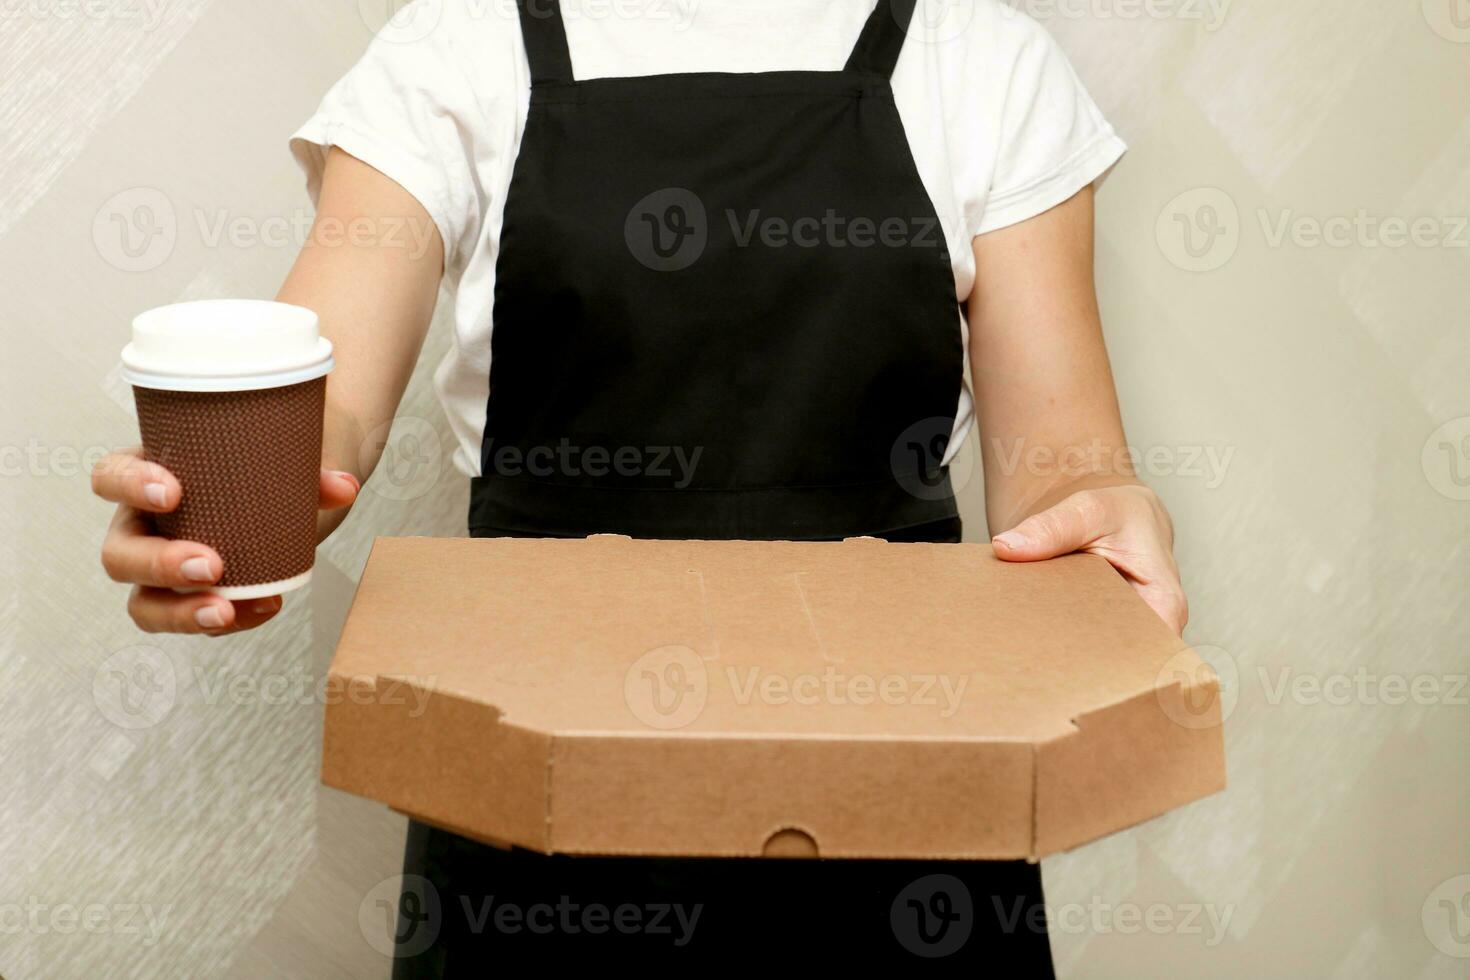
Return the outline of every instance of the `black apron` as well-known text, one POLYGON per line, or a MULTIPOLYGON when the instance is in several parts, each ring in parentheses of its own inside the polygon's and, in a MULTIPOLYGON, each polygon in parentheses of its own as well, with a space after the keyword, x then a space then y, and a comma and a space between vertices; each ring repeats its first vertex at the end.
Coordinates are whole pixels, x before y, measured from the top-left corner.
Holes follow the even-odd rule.
MULTIPOLYGON (((842 72, 692 73, 576 81, 557 0, 520 0, 521 24, 532 76, 529 114, 505 204, 496 275, 489 398, 480 477, 473 482, 469 522, 473 536, 580 536, 607 532, 659 538, 832 540, 853 536, 958 542, 960 522, 942 457, 959 405, 963 366, 960 310, 945 236, 911 154, 889 82, 914 11, 915 0, 879 0, 842 72)), ((672 955, 682 963, 791 962, 793 947, 824 963, 912 962, 944 952, 946 961, 1009 963, 1016 976, 1051 976, 1038 868, 1018 862, 770 861, 549 857, 492 848, 416 823, 410 827, 396 977, 471 975, 488 956, 527 951, 544 958, 672 955), (480 914, 489 898, 514 906, 702 907, 701 917, 684 944, 673 931, 571 928, 499 930, 480 914)))
POLYGON ((889 82, 914 2, 879 3, 844 71, 668 75, 574 81, 563 25, 553 0, 527 0, 521 20, 533 79, 527 123, 507 196, 497 264, 489 394, 481 473, 473 488, 469 526, 561 535, 617 532, 650 537, 825 539, 876 533, 953 518, 957 512, 938 458, 910 447, 941 448, 954 423, 962 386, 963 346, 955 282, 943 230, 910 153, 889 82))

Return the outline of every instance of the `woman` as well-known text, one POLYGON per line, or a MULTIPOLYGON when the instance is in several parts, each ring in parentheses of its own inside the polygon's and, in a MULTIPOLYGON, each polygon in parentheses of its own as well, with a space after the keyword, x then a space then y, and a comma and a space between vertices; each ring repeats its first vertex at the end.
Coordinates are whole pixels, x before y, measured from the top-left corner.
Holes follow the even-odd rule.
MULTIPOLYGON (((329 386, 321 492, 323 537, 339 524, 376 461, 360 452, 365 436, 392 418, 425 336, 442 278, 453 292, 456 345, 436 378, 473 490, 468 526, 474 535, 578 536, 607 531, 654 537, 830 539, 869 534, 896 540, 958 542, 961 530, 946 467, 975 419, 980 426, 988 518, 999 558, 1031 562, 1083 549, 1106 557, 1176 631, 1187 617, 1166 512, 1130 471, 1094 294, 1092 185, 1124 151, 1045 32, 997 2, 949 6, 946 21, 914 20, 914 0, 706 0, 688 21, 664 18, 662 4, 621 20, 615 8, 523 0, 510 18, 491 5, 447 2, 426 37, 383 36, 292 141, 319 207, 316 226, 279 296, 318 311, 339 363, 329 386), (432 231, 418 249, 403 224, 432 231), (974 398, 961 377, 968 352, 974 398)), ((404 870, 429 882, 444 912, 427 950, 413 933, 422 885, 405 888, 400 976, 463 970, 483 943, 508 938, 459 914, 491 893, 527 905, 569 894, 579 901, 686 898, 707 908, 684 951, 723 955, 750 938, 831 938, 862 961, 908 953, 887 916, 904 884, 940 871, 962 882, 975 907, 968 955, 1011 958, 1023 975, 1050 975, 1037 868, 1021 864, 630 861, 507 854, 414 823, 404 870)), ((241 604, 170 588, 216 581, 221 559, 206 546, 151 537, 147 515, 176 507, 183 490, 164 469, 124 453, 97 469, 96 492, 120 504, 102 554, 112 577, 135 584, 128 610, 141 628, 220 635, 261 626, 280 610, 280 598, 241 604)), ((661 949, 651 935, 554 933, 555 950, 661 949)))

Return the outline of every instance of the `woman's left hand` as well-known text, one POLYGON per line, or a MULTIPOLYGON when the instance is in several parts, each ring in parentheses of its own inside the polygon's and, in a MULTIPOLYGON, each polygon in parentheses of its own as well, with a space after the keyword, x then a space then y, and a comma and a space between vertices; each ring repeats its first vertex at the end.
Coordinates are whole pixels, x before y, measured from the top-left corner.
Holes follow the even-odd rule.
POLYGON ((1028 518, 993 539, 994 552, 1002 560, 1024 562, 1043 560, 1075 552, 1091 553, 1105 558, 1121 573, 1170 628, 1181 635, 1188 619, 1187 601, 1173 555, 1173 526, 1169 515, 1154 492, 1143 485, 1124 485, 1077 491, 1059 503, 1028 518))

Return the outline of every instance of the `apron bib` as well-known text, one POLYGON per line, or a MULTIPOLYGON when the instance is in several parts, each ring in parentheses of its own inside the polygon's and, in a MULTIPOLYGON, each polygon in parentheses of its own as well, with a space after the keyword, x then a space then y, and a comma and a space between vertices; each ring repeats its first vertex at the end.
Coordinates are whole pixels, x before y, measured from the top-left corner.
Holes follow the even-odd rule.
POLYGON ((889 80, 905 38, 914 0, 881 0, 843 71, 783 71, 749 74, 701 73, 576 80, 557 3, 519 5, 532 78, 529 113, 505 205, 496 280, 490 385, 481 472, 471 491, 470 528, 575 536, 607 532, 653 537, 826 539, 877 533, 953 519, 957 510, 940 460, 958 409, 964 367, 960 315, 946 237, 911 156, 889 80))

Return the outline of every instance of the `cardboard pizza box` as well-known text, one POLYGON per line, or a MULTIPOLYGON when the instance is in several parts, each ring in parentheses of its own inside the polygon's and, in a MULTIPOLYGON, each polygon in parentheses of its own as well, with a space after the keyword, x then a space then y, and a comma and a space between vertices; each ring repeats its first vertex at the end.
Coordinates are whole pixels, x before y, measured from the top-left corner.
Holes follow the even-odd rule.
POLYGON ((600 535, 579 540, 382 538, 373 549, 330 669, 322 766, 324 782, 477 840, 554 854, 1035 859, 1101 838, 1223 789, 1225 773, 1218 679, 1102 559, 1078 555, 1035 564, 1003 564, 985 544, 909 544, 860 539, 831 543, 642 540, 600 535))

